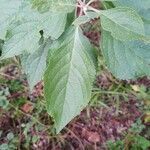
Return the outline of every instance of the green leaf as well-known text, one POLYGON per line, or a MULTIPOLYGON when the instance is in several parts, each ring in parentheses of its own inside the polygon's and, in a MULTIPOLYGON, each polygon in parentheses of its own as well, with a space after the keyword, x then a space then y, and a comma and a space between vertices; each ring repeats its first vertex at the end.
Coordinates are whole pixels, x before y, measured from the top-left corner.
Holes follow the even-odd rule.
MULTIPOLYGON (((113 5, 112 1, 105 1, 105 0, 100 3, 102 3, 102 7, 105 9, 109 9, 114 8, 114 3, 113 5)), ((113 0, 115 1, 117 0, 113 0)))
POLYGON ((129 8, 120 7, 118 8, 110 9, 108 10, 100 11, 101 23, 103 29, 107 31, 111 32, 112 36, 117 39, 120 40, 126 41, 129 40, 140 40, 138 39, 146 40, 145 34, 144 31, 144 25, 142 20, 140 16, 133 10, 129 8))
POLYGON ((72 27, 62 36, 58 43, 60 43, 59 47, 54 49, 49 57, 49 64, 45 76, 44 80, 45 84, 45 95, 47 102, 47 109, 49 114, 54 118, 55 122, 55 126, 57 133, 69 122, 77 115, 78 115, 83 108, 87 105, 90 99, 92 86, 95 76, 95 67, 93 62, 94 58, 92 48, 87 38, 83 36, 82 31, 78 28, 72 27))
POLYGON ((140 11, 142 9, 146 9, 150 8, 150 1, 148 0, 115 0, 117 1, 113 2, 116 6, 128 6, 128 7, 136 9, 138 11, 140 11))
POLYGON ((21 0, 0 0, 0 39, 5 39, 6 32, 10 24, 13 20, 14 18, 15 20, 16 15, 18 12, 21 5, 21 0))
POLYGON ((66 13, 71 12, 75 9, 76 0, 31 0, 33 8, 37 8, 40 12, 44 12, 49 10, 57 12, 59 11, 60 12, 68 12, 66 13))
POLYGON ((38 50, 32 54, 25 53, 21 58, 21 62, 23 69, 27 75, 28 82, 31 90, 32 90, 35 85, 43 79, 43 76, 46 69, 46 63, 48 51, 50 48, 52 41, 53 40, 49 39, 43 44, 42 44, 38 50))
POLYGON ((0 147, 1 150, 9 150, 9 145, 5 143, 3 144, 1 144, 0 147))
POLYGON ((19 24, 9 31, 11 33, 7 39, 6 40, 3 46, 2 57, 1 59, 4 59, 16 56, 22 54, 24 51, 33 52, 37 50, 39 46, 39 43, 38 43, 41 36, 39 32, 38 33, 39 29, 38 26, 38 22, 31 20, 33 21, 29 20, 31 21, 25 21, 19 24))
POLYGON ((0 57, 2 53, 2 49, 4 42, 4 41, 0 39, 0 57))
POLYGON ((145 32, 147 36, 150 36, 150 19, 149 21, 147 20, 143 20, 144 22, 145 32))
MULTIPOLYGON (((140 136, 136 136, 134 140, 135 140, 135 144, 137 147, 138 149, 139 147, 143 150, 145 150, 149 149, 150 145, 150 141, 146 139, 146 138, 139 135, 140 136)), ((134 148, 134 145, 133 146, 134 148)), ((136 147, 135 146, 135 148, 136 148, 136 147)))
POLYGON ((150 20, 150 8, 146 10, 144 9, 140 10, 139 13, 143 19, 148 20, 150 20))
POLYGON ((80 16, 76 19, 75 20, 73 23, 74 25, 78 26, 82 24, 84 24, 88 22, 92 19, 98 18, 99 16, 97 13, 93 12, 87 12, 86 15, 80 16))
POLYGON ((126 6, 134 9, 138 11, 138 12, 141 16, 143 20, 144 24, 145 30, 146 35, 150 35, 150 0, 117 0, 116 2, 112 2, 116 5, 114 6, 126 6))
POLYGON ((73 12, 67 14, 67 18, 65 30, 67 30, 72 24, 75 19, 75 17, 74 12, 75 14, 74 10, 73 12))
POLYGON ((39 41, 41 37, 41 34, 38 32, 42 30, 44 31, 44 37, 46 38, 50 36, 51 37, 54 39, 57 39, 63 32, 65 28, 66 22, 67 14, 61 13, 55 13, 49 12, 41 14, 30 9, 28 4, 28 5, 23 7, 23 9, 18 15, 18 21, 16 18, 16 21, 10 27, 7 38, 3 47, 2 59, 3 59, 16 56, 21 54, 25 51, 29 51, 27 52, 32 53, 35 51, 39 48, 39 41))
POLYGON ((126 42, 118 40, 112 37, 110 33, 106 31, 103 31, 102 34, 102 38, 101 45, 102 51, 108 67, 114 76, 120 79, 134 79, 141 76, 146 76, 144 75, 150 76, 150 44, 146 44, 140 41, 132 41, 126 42))
POLYGON ((139 11, 139 15, 140 14, 142 18, 144 23, 145 31, 146 35, 150 36, 150 9, 145 10, 143 9, 139 11))
POLYGON ((13 140, 14 136, 15 135, 11 132, 10 131, 7 135, 7 139, 10 141, 11 140, 13 140))
POLYGON ((1 108, 6 109, 8 107, 9 103, 9 102, 6 97, 6 96, 1 95, 1 92, 0 94, 0 107, 3 107, 1 108))

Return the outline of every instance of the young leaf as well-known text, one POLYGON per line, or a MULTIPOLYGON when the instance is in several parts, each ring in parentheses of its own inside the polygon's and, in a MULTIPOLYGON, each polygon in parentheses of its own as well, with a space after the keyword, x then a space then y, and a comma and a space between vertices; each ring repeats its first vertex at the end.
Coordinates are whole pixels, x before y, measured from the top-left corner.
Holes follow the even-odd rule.
POLYGON ((32 90, 35 85, 44 78, 43 77, 43 76, 46 69, 46 63, 48 51, 50 48, 52 41, 51 39, 48 39, 45 43, 41 45, 37 51, 31 54, 26 53, 22 55, 23 56, 19 58, 21 58, 21 62, 23 69, 27 75, 28 82, 31 90, 32 90))
POLYGON ((120 7, 118 8, 110 9, 108 10, 104 10, 100 12, 101 22, 102 28, 107 31, 111 32, 112 36, 117 39, 120 40, 126 41, 127 40, 146 40, 145 35, 144 29, 144 25, 142 20, 140 16, 133 10, 129 8, 120 7))
POLYGON ((19 15, 18 13, 18 19, 14 24, 10 26, 9 33, 8 31, 9 35, 7 38, 3 47, 2 59, 3 59, 16 56, 21 54, 25 51, 32 53, 38 49, 39 47, 39 40, 41 37, 39 31, 42 30, 44 31, 44 37, 46 37, 46 38, 50 36, 54 39, 57 39, 63 32, 65 28, 66 22, 67 14, 61 13, 55 13, 49 12, 41 14, 40 14, 37 12, 35 12, 29 8, 28 4, 26 8, 25 6, 19 15))
POLYGON ((33 8, 37 8, 40 12, 44 12, 49 10, 57 12, 68 12, 66 13, 71 12, 75 9, 76 0, 31 0, 33 8))
POLYGON ((140 41, 132 41, 126 42, 118 40, 112 37, 110 32, 104 31, 102 33, 102 40, 101 45, 102 51, 108 67, 114 76, 115 76, 120 79, 134 79, 138 77, 143 76, 145 75, 150 76, 150 48, 149 50, 150 44, 146 44, 140 41))
POLYGON ((58 48, 54 49, 49 58, 49 64, 47 70, 45 74, 44 82, 45 88, 45 95, 47 102, 47 110, 50 115, 54 118, 55 122, 55 126, 57 133, 69 122, 77 115, 78 115, 83 108, 87 105, 90 99, 91 94, 92 84, 94 80, 95 74, 95 67, 93 62, 94 58, 92 48, 87 38, 83 36, 82 31, 78 28, 71 27, 61 38, 59 41, 60 44, 58 48))
POLYGON ((21 0, 0 0, 0 39, 5 39, 6 32, 8 28, 10 23, 12 22, 19 10, 19 8, 21 5, 21 0))

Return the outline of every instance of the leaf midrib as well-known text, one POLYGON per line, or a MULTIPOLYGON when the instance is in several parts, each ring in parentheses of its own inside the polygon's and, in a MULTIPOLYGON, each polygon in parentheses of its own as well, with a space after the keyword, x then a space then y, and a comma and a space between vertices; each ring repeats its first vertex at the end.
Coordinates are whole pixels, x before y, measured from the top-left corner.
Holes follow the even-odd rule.
MULTIPOLYGON (((65 96, 64 101, 67 102, 66 97, 67 97, 67 93, 69 85, 69 80, 72 66, 73 66, 72 62, 73 58, 73 55, 75 50, 76 36, 76 35, 78 31, 78 27, 77 29, 76 27, 75 32, 73 36, 74 41, 73 39, 74 43, 73 41, 73 50, 71 51, 71 55, 70 64, 68 70, 69 70, 67 78, 65 92, 65 96)), ((62 111, 61 116, 63 116, 64 111, 65 107, 64 109, 65 103, 63 103, 62 111)), ((59 122, 59 125, 62 121, 61 119, 59 122)), ((59 117, 62 119, 63 119, 63 117, 59 117)))

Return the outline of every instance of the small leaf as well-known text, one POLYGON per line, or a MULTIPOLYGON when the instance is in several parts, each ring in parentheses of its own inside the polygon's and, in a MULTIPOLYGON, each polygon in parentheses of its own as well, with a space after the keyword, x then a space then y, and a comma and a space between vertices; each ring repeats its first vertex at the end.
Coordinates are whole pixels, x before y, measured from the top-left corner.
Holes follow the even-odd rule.
POLYGON ((135 145, 135 149, 139 148, 139 147, 143 150, 148 150, 150 146, 150 141, 146 139, 146 138, 139 135, 134 137, 134 143, 136 144, 133 144, 133 148, 135 145))
POLYGON ((5 96, 0 93, 0 107, 3 107, 1 108, 6 109, 8 107, 9 103, 9 102, 6 97, 7 96, 5 96))
POLYGON ((34 108, 32 103, 30 103, 28 102, 24 104, 21 108, 23 112, 27 113, 31 113, 34 108))
POLYGON ((3 144, 1 144, 0 147, 1 150, 9 150, 9 145, 5 143, 3 144))
POLYGON ((14 138, 14 134, 11 132, 7 134, 7 138, 9 141, 13 139, 14 138))
POLYGON ((45 95, 47 102, 47 109, 49 114, 54 118, 55 122, 55 126, 57 133, 68 123, 77 115, 78 115, 83 108, 87 105, 90 99, 91 94, 92 84, 94 80, 95 75, 94 58, 92 48, 89 42, 86 37, 84 37, 80 29, 72 27, 61 37, 58 43, 61 43, 55 49, 51 50, 52 52, 49 57, 49 64, 47 70, 45 74, 44 82, 45 86, 45 95))

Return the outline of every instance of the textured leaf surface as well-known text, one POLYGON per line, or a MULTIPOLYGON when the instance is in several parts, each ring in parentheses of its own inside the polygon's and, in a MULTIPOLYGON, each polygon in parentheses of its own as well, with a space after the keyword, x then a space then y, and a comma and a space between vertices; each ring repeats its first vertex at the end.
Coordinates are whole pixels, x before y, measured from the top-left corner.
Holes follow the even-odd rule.
POLYGON ((62 12, 72 12, 73 10, 74 9, 75 9, 76 0, 31 0, 33 7, 33 8, 37 8, 40 12, 44 12, 49 10, 57 12, 57 11, 62 12))
POLYGON ((101 46, 103 53, 104 56, 108 67, 115 77, 122 79, 133 79, 145 75, 150 76, 150 44, 146 44, 140 41, 137 41, 123 42, 112 37, 110 33, 105 31, 103 31, 102 35, 102 39, 101 46))
POLYGON ((19 13, 17 18, 13 25, 11 25, 9 31, 9 35, 7 38, 3 47, 3 52, 2 59, 7 58, 22 54, 25 51, 32 53, 38 49, 39 47, 39 40, 41 37, 39 31, 42 30, 44 31, 44 37, 46 37, 46 38, 50 36, 54 39, 57 39, 63 32, 65 28, 66 22, 67 14, 61 13, 55 13, 49 12, 41 14, 38 14, 40 13, 33 11, 28 5, 24 7, 23 7, 22 11, 19 13))
POLYGON ((143 9, 139 11, 140 14, 142 18, 144 23, 145 31, 146 35, 150 36, 150 8, 146 10, 143 9))
POLYGON ((145 32, 147 36, 150 36, 150 20, 144 20, 144 22, 145 32))
POLYGON ((9 25, 16 16, 16 15, 18 12, 21 5, 21 0, 0 0, 0 37, 1 39, 5 39, 6 32, 9 26, 9 25))
POLYGON ((84 24, 88 22, 92 19, 98 18, 99 16, 97 13, 93 12, 87 12, 86 15, 80 16, 76 19, 75 20, 73 23, 73 24, 78 26, 79 25, 84 24))
POLYGON ((146 9, 150 8, 150 0, 117 0, 113 2, 116 6, 125 6, 132 7, 139 11, 142 9, 146 9))
POLYGON ((113 2, 115 5, 116 6, 126 6, 134 9, 138 11, 138 12, 141 16, 143 18, 145 30, 146 35, 150 35, 150 0, 115 0, 117 1, 113 2))
POLYGON ((52 42, 49 38, 45 43, 41 45, 37 51, 31 54, 26 53, 22 55, 21 60, 21 62, 23 69, 27 75, 28 82, 31 90, 32 90, 35 85, 44 78, 43 77, 43 76, 46 69, 46 63, 48 51, 50 48, 52 42))
POLYGON ((50 56, 49 61, 49 65, 45 74, 45 80, 44 78, 45 86, 45 95, 47 102, 47 109, 49 114, 54 118, 55 122, 55 127, 58 132, 69 122, 77 115, 78 115, 83 108, 87 105, 90 99, 91 94, 92 84, 94 80, 95 74, 95 66, 94 68, 92 49, 90 44, 86 37, 83 36, 81 31, 77 28, 72 27, 68 32, 63 35, 58 43, 61 43, 58 48, 54 49, 50 56))
POLYGON ((138 14, 133 10, 128 8, 120 7, 121 8, 117 8, 101 11, 100 15, 101 17, 101 24, 103 29, 107 31, 111 32, 112 36, 117 39, 122 40, 132 40, 143 39, 144 41, 144 25, 142 20, 138 14))

